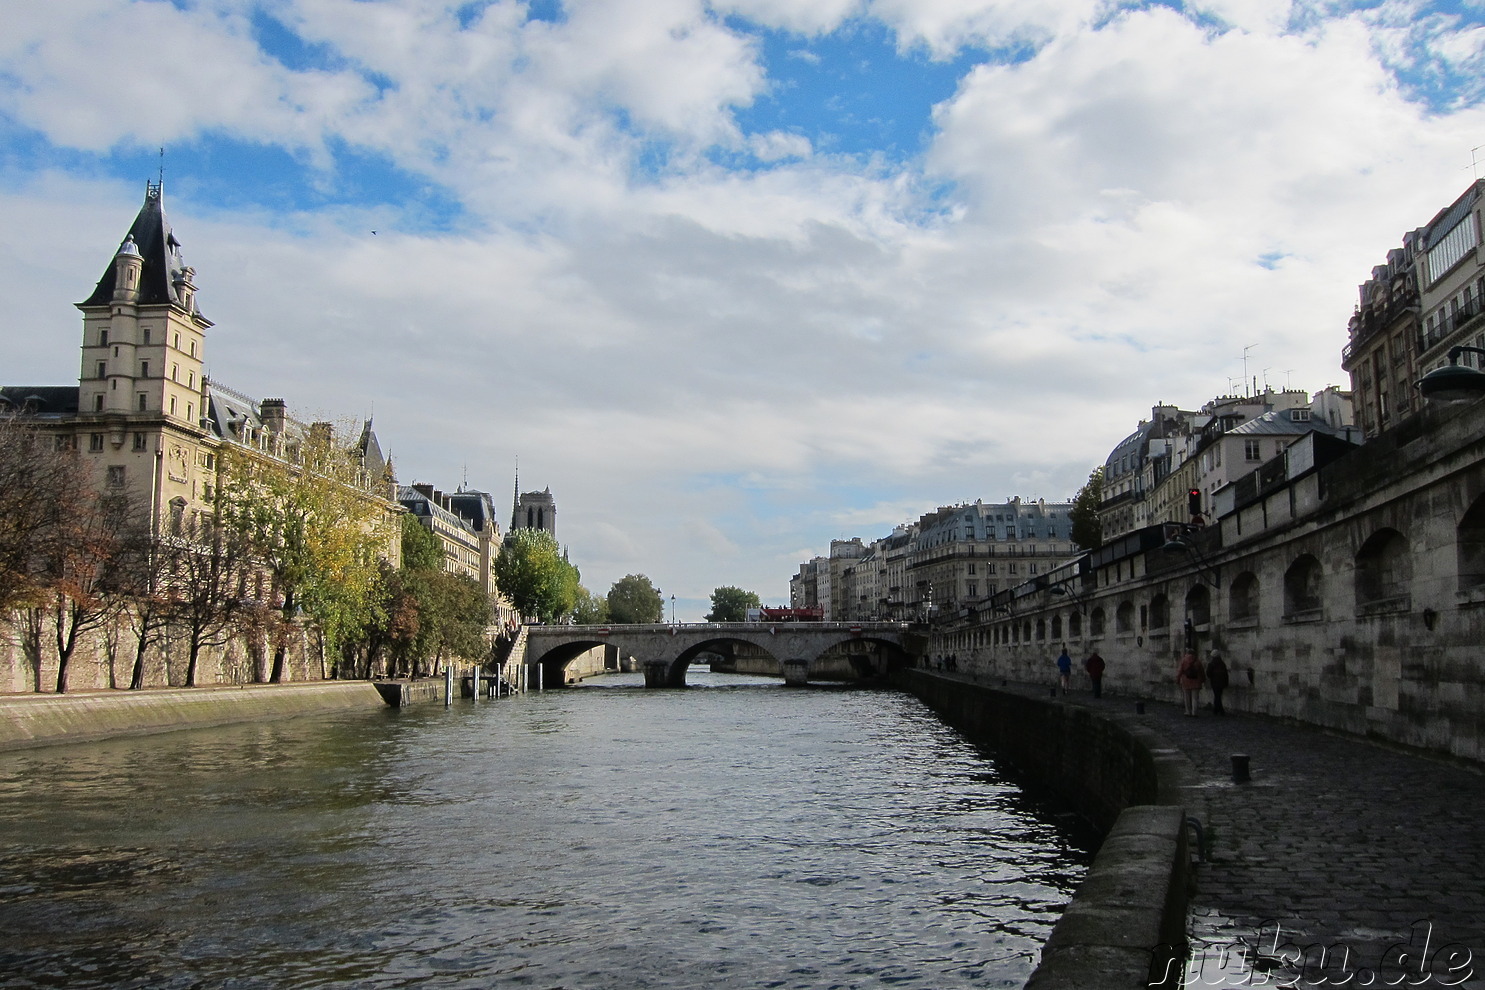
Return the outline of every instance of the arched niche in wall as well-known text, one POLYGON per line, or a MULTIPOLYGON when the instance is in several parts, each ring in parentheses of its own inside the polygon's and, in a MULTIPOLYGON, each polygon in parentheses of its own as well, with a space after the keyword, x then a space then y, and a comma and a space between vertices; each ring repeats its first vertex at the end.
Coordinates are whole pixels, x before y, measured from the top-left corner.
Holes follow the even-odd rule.
POLYGON ((1284 616, 1293 617, 1321 611, 1323 572, 1319 562, 1313 555, 1304 554, 1294 560, 1286 570, 1284 578, 1284 616))

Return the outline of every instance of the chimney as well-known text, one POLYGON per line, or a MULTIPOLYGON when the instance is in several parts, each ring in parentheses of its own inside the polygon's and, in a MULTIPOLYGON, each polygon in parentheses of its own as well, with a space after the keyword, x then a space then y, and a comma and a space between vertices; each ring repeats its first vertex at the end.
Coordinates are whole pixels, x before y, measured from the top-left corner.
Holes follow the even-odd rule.
POLYGON ((278 398, 268 398, 261 401, 259 413, 264 429, 269 432, 278 435, 283 433, 287 417, 287 408, 285 400, 278 398))

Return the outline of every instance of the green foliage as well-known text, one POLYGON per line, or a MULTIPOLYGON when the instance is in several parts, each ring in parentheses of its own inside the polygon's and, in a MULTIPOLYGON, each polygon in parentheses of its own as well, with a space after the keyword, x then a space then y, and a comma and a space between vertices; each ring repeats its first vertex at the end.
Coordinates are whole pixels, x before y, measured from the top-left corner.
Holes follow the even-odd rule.
POLYGON ((634 624, 657 623, 664 621, 664 599, 659 589, 643 574, 630 574, 615 582, 607 594, 607 600, 610 622, 618 624, 634 624))
POLYGON ((756 593, 731 586, 723 586, 715 589, 711 595, 711 610, 706 617, 707 622, 739 622, 746 621, 748 608, 761 608, 761 600, 756 593))
POLYGON ((517 529, 508 536, 494 564, 496 579, 501 591, 524 616, 534 616, 545 622, 551 622, 571 612, 577 601, 580 587, 578 570, 563 558, 555 537, 545 530, 517 529))
POLYGON ((440 538, 430 529, 422 525, 416 516, 409 513, 402 517, 402 565, 405 570, 443 570, 445 556, 440 538))
POLYGON ((1102 529, 1098 514, 1098 509, 1102 501, 1103 470, 1101 466, 1090 473, 1088 480, 1075 497, 1069 516, 1072 523, 1072 540, 1084 550, 1095 550, 1102 546, 1102 529))
MULTIPOLYGON (((255 559, 269 572, 285 618, 292 618, 301 610, 313 621, 329 647, 360 636, 378 617, 378 557, 386 545, 384 504, 357 486, 355 469, 329 429, 313 430, 297 444, 292 464, 258 458, 245 451, 222 452, 218 495, 219 517, 226 528, 246 541, 255 559)), ((273 680, 282 677, 282 648, 275 651, 273 680)))
POLYGON ((577 601, 571 613, 574 623, 582 625, 595 625, 609 622, 609 613, 607 600, 579 585, 577 601))

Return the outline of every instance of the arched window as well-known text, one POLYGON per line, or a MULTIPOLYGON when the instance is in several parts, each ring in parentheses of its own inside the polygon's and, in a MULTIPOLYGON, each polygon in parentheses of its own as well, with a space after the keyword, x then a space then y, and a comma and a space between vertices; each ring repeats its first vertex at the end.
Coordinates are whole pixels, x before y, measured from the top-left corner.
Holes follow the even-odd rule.
POLYGON ((1063 623, 1061 615, 1054 615, 1051 621, 1051 635, 1053 639, 1061 640, 1063 633, 1063 623))
POLYGON ((1256 576, 1249 572, 1243 572, 1233 581, 1229 591, 1229 599, 1228 616, 1232 620, 1258 618, 1258 582, 1256 576))
POLYGON ((1411 575, 1411 563, 1405 538, 1398 531, 1389 528, 1380 530, 1367 539, 1358 552, 1355 562, 1355 585, 1356 605, 1360 607, 1401 598, 1407 594, 1411 575))
POLYGON ((1149 607, 1149 630, 1154 633, 1166 630, 1169 625, 1169 602, 1167 596, 1163 594, 1157 594, 1151 600, 1149 607))
POLYGON ((1074 612, 1068 616, 1068 633, 1070 637, 1076 638, 1080 638, 1082 634, 1082 627, 1081 614, 1074 612))
POLYGON ((1115 634, 1131 634, 1134 630, 1134 622, 1135 608, 1132 602, 1124 601, 1117 607, 1115 622, 1115 634))
POLYGON ((1485 496, 1481 496, 1469 509, 1459 523, 1456 536, 1456 545, 1458 572, 1458 587, 1461 592, 1485 588, 1485 496))
POLYGON ((1194 625, 1201 625, 1208 624, 1211 618, 1210 599, 1210 594, 1205 584, 1199 584, 1190 589, 1185 599, 1186 615, 1194 625))
POLYGON ((1104 635, 1105 631, 1106 618, 1104 610, 1100 607, 1096 607, 1092 612, 1090 616, 1090 635, 1095 637, 1104 635))
POLYGON ((1317 612, 1321 609, 1322 573, 1320 562, 1313 555, 1305 554, 1295 560, 1285 572, 1284 583, 1284 615, 1292 616, 1310 612, 1317 612))
POLYGON ((1038 641, 1045 641, 1046 637, 1046 623, 1045 619, 1038 619, 1036 623, 1036 637, 1038 641))

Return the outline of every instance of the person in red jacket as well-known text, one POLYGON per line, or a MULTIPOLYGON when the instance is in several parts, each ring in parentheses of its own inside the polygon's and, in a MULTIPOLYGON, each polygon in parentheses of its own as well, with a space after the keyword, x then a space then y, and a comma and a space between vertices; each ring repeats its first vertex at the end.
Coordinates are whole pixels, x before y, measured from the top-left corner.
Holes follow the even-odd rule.
POLYGON ((1193 650, 1188 649, 1180 655, 1176 679, 1183 693, 1184 715, 1196 717, 1200 691, 1205 680, 1205 671, 1201 662, 1193 650))
POLYGON ((1104 660, 1096 650, 1085 659, 1083 665, 1090 678, 1093 697, 1097 698, 1101 697, 1101 682, 1106 665, 1104 660))

